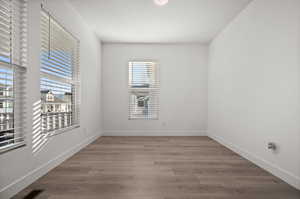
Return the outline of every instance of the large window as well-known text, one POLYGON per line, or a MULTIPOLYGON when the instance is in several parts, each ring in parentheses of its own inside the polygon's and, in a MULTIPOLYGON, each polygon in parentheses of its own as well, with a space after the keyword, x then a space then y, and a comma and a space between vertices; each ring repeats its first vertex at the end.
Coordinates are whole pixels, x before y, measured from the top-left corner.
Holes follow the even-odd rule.
POLYGON ((78 96, 79 85, 78 81, 79 71, 79 41, 61 25, 46 11, 42 9, 41 29, 42 37, 41 60, 41 79, 40 83, 41 101, 42 132, 56 132, 59 130, 79 126, 79 107, 78 96))
POLYGON ((26 71, 26 38, 27 40, 26 31, 27 28, 26 23, 27 18, 26 15, 27 9, 25 0, 1 0, 0 3, 0 152, 2 152, 21 146, 25 144, 24 128, 25 111, 23 106, 24 102, 24 90, 25 80, 24 75, 26 71))
POLYGON ((129 120, 138 119, 158 119, 159 109, 159 103, 158 99, 159 93, 159 83, 157 63, 153 62, 129 62, 128 70, 129 96, 129 120))

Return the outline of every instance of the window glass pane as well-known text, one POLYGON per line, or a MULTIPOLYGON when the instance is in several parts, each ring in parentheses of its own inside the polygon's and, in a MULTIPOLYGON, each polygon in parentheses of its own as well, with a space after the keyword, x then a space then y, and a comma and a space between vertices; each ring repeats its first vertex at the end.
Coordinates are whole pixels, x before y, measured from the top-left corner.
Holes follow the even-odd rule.
POLYGON ((134 88, 149 88, 154 86, 156 82, 155 80, 156 76, 155 75, 156 73, 155 68, 155 64, 150 62, 129 62, 129 85, 134 88))
POLYGON ((135 117, 144 118, 149 116, 149 102, 150 98, 149 93, 145 92, 132 92, 130 98, 130 104, 131 114, 135 116, 135 117))
POLYGON ((62 128, 68 127, 73 125, 73 95, 72 91, 74 86, 71 84, 63 83, 45 78, 41 78, 41 90, 42 108, 41 106, 42 112, 42 131, 44 132, 56 130, 62 128))
POLYGON ((0 62, 10 63, 10 59, 8 57, 2 56, 0 54, 0 62))
POLYGON ((14 106, 13 89, 13 73, 12 69, 0 68, 0 147, 9 144, 14 143, 14 111, 13 104, 14 106))
POLYGON ((129 108, 130 110, 130 119, 157 119, 158 117, 158 98, 157 94, 149 92, 150 91, 131 91, 130 96, 129 108))
POLYGON ((49 52, 42 52, 41 57, 41 65, 42 63, 41 71, 47 73, 51 75, 54 75, 63 78, 72 79, 72 69, 71 56, 69 53, 61 51, 53 51, 53 50, 49 52))

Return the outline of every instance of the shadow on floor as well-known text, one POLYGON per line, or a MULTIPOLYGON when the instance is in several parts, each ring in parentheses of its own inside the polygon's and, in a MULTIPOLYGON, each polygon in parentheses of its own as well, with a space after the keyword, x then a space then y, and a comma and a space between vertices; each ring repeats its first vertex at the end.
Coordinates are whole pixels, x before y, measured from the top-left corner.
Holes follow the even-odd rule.
POLYGON ((44 190, 34 190, 32 191, 27 195, 23 198, 25 199, 33 199, 37 198, 37 196, 41 194, 44 190))

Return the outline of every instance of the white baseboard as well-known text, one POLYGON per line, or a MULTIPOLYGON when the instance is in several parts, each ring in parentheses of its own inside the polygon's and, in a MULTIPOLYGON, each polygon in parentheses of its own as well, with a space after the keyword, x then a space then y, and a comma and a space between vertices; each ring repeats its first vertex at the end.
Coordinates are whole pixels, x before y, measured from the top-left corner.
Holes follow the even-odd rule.
POLYGON ((271 163, 266 160, 261 158, 256 155, 245 150, 239 147, 234 144, 229 142, 222 138, 218 136, 210 134, 208 134, 208 136, 223 145, 247 159, 262 168, 271 173, 275 176, 281 179, 292 186, 299 190, 300 190, 300 177, 293 174, 271 163))
POLYGON ((91 143, 100 137, 100 135, 97 135, 92 137, 85 140, 79 144, 73 147, 67 151, 61 154, 53 159, 50 160, 41 166, 35 169, 28 173, 24 176, 5 187, 1 190, 0 191, 0 198, 6 199, 10 198, 25 188, 57 166, 70 157, 91 143))
POLYGON ((206 131, 196 130, 104 130, 104 136, 206 136, 206 131))

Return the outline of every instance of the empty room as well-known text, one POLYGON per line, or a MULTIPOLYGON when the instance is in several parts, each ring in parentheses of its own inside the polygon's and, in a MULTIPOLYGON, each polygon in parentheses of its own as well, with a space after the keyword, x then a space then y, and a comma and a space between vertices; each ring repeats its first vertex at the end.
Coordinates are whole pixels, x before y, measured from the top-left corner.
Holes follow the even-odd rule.
POLYGON ((300 199, 300 0, 0 0, 0 199, 300 199))

